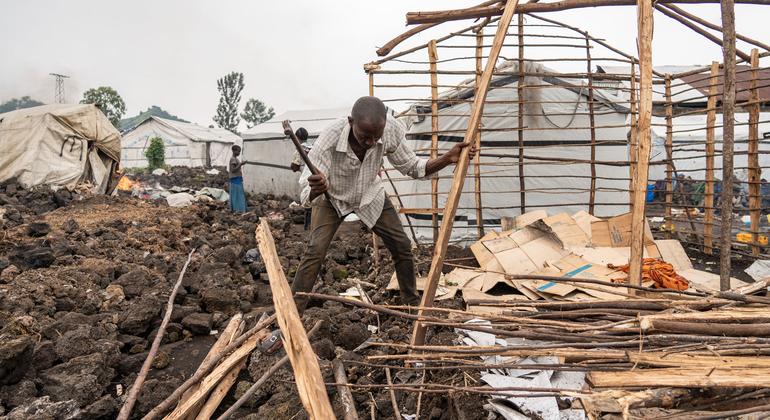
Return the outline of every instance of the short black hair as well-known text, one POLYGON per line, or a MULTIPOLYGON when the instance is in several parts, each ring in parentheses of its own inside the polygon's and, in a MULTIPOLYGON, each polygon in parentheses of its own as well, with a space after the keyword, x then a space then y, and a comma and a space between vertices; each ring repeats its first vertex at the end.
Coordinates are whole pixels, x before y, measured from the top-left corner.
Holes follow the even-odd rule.
POLYGON ((301 127, 296 130, 295 134, 300 141, 306 141, 308 138, 308 131, 303 127, 301 127))
POLYGON ((354 104, 351 113, 352 120, 381 121, 385 121, 387 117, 387 110, 383 102, 379 98, 372 96, 365 96, 358 99, 354 104))
POLYGON ((239 145, 235 144, 230 148, 233 150, 237 150, 235 149, 241 150, 241 147, 239 145))

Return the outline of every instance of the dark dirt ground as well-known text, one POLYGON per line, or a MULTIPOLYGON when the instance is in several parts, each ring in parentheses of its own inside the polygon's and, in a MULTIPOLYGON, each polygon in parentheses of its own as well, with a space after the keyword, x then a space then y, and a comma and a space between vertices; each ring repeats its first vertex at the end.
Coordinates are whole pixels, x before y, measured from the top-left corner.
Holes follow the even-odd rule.
MULTIPOLYGON (((250 213, 234 215, 221 203, 200 203, 187 208, 169 208, 163 201, 153 202, 125 196, 105 197, 45 188, 29 191, 12 182, 0 185, 1 224, 0 243, 0 419, 53 418, 114 419, 128 387, 132 384, 161 322, 163 307, 191 248, 197 248, 176 300, 171 323, 133 415, 136 419, 154 407, 195 371, 216 338, 211 332, 223 329, 231 315, 241 311, 251 326, 272 304, 271 292, 262 261, 244 262, 245 253, 256 246, 254 231, 260 217, 268 217, 287 278, 292 278, 306 244, 302 209, 289 209, 290 199, 267 196, 249 196, 250 213)), ((327 382, 332 384, 331 360, 340 356, 345 362, 351 384, 385 384, 384 371, 359 364, 366 355, 383 354, 394 350, 373 347, 351 352, 369 338, 387 341, 408 341, 412 324, 399 318, 380 316, 380 330, 373 335, 366 326, 377 325, 377 318, 371 312, 332 302, 312 302, 302 319, 308 328, 321 318, 327 322, 312 341, 327 382)), ((372 267, 371 235, 360 222, 344 223, 330 249, 316 291, 335 295, 353 285, 353 277, 377 285, 364 288, 375 303, 397 303, 397 298, 384 290, 393 270, 389 254, 382 248, 381 270, 375 272, 372 267)), ((306 418, 294 386, 290 367, 285 367, 270 379, 234 418, 306 418)), ((487 418, 483 397, 424 394, 422 401, 423 419, 487 418)), ((172 168, 171 175, 138 177, 145 182, 159 181, 165 187, 224 187, 222 178, 187 169, 172 168)), ((221 406, 227 408, 282 355, 267 356, 255 351, 221 406)), ((372 403, 379 419, 393 416, 388 392, 379 389, 363 390, 354 393, 362 418, 368 418, 372 403)), ((397 393, 399 404, 406 413, 415 412, 416 394, 397 393)), ((424 272, 429 265, 431 249, 419 249, 416 254, 419 270, 424 272)), ((425 379, 432 382, 461 384, 465 378, 448 375, 425 379)), ((455 335, 439 333, 428 337, 428 343, 450 343, 455 335)), ((337 414, 342 414, 334 387, 327 388, 337 414)), ((449 257, 467 257, 469 252, 451 248, 449 257)), ((459 308, 459 298, 441 305, 459 308)))

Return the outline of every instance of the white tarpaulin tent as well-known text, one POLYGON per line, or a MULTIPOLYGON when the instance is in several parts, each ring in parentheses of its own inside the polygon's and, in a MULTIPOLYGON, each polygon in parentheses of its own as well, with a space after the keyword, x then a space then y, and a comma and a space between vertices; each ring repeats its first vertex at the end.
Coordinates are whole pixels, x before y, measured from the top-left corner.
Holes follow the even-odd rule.
MULTIPOLYGON (((588 209, 590 182, 590 131, 587 80, 546 76, 542 77, 526 76, 523 83, 529 86, 543 85, 548 87, 525 90, 524 138, 526 211, 545 209, 549 212, 574 212, 588 209), (587 163, 566 164, 548 159, 579 159, 587 163)), ((494 77, 482 118, 483 131, 481 138, 482 147, 481 172, 486 175, 481 182, 485 224, 496 224, 502 216, 518 215, 520 202, 518 166, 510 164, 518 161, 518 137, 515 129, 518 125, 517 62, 504 62, 496 71, 513 73, 494 77)), ((628 100, 624 90, 609 87, 594 90, 596 139, 601 145, 596 148, 596 161, 628 162, 627 132, 627 108, 622 104, 628 100)), ((439 99, 462 99, 467 101, 439 103, 439 150, 443 152, 464 139, 475 82, 469 81, 460 88, 443 93, 439 99)), ((628 167, 597 164, 596 203, 608 203, 595 206, 596 216, 618 215, 628 211, 628 181, 605 179, 600 177, 628 178, 628 167)), ((423 114, 418 117, 403 118, 409 129, 407 136, 412 147, 423 157, 428 157, 431 141, 431 116, 429 103, 411 107, 410 115, 423 114)), ((468 177, 459 204, 452 239, 476 238, 476 223, 474 182, 468 177)), ((430 195, 408 195, 432 191, 430 182, 404 179, 396 172, 389 172, 406 208, 432 208, 430 195)), ((440 171, 438 208, 443 208, 450 189, 454 165, 440 171)), ((410 215, 421 239, 431 238, 430 215, 410 215)), ((555 73, 538 64, 527 62, 526 73, 555 73)))
POLYGON ((159 137, 163 140, 165 147, 165 164, 172 166, 201 167, 226 166, 231 156, 231 148, 233 144, 241 145, 242 141, 239 136, 227 130, 219 128, 208 128, 192 123, 186 123, 152 116, 123 134, 121 166, 129 168, 138 167, 146 167, 148 163, 145 154, 145 150, 150 144, 150 138, 159 137))
POLYGON ((243 167, 244 181, 244 187, 247 192, 285 195, 298 199, 299 195, 299 173, 292 172, 290 168, 295 149, 291 141, 283 132, 282 121, 290 120, 294 130, 304 127, 309 133, 308 142, 310 146, 323 129, 336 120, 349 115, 350 108, 333 108, 331 109, 319 109, 288 111, 277 116, 244 132, 243 160, 249 163, 243 167))
POLYGON ((72 187, 81 182, 91 182, 95 187, 95 192, 102 193, 106 191, 112 173, 120 159, 120 133, 95 105, 80 105, 56 104, 28 108, 0 114, 0 182, 15 178, 24 186, 48 185, 72 187))

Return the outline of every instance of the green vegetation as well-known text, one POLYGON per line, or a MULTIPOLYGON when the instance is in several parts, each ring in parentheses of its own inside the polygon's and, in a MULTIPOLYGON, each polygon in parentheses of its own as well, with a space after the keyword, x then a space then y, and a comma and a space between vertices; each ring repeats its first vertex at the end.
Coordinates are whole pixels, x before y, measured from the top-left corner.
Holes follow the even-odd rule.
POLYGON ((24 96, 20 98, 13 98, 1 104, 0 105, 0 114, 20 109, 43 105, 45 104, 38 101, 30 98, 29 96, 24 96))
POLYGON ((160 137, 150 137, 150 143, 149 147, 145 151, 145 156, 148 161, 148 166, 151 171, 158 168, 163 168, 165 165, 165 147, 163 141, 160 137))
POLYGON ((158 106, 154 105, 146 110, 133 117, 131 117, 120 120, 119 127, 120 131, 124 131, 135 127, 143 122, 153 116, 170 120, 178 121, 187 123, 188 121, 171 114, 158 106))
POLYGON ((111 87, 101 86, 103 87, 89 89, 84 94, 83 100, 81 100, 80 104, 95 104, 107 117, 116 128, 119 126, 121 118, 125 113, 125 103, 120 95, 111 87))
POLYGON ((268 108, 264 103, 257 99, 253 98, 248 100, 241 115, 242 119, 247 122, 247 128, 251 128, 263 122, 270 120, 275 114, 273 107, 268 108))
POLYGON ((216 113, 213 119, 219 127, 223 128, 232 132, 238 135, 238 126, 240 122, 240 118, 238 112, 238 108, 241 97, 241 93, 244 87, 244 80, 243 73, 236 72, 232 72, 217 80, 217 87, 221 95, 217 108, 216 113))

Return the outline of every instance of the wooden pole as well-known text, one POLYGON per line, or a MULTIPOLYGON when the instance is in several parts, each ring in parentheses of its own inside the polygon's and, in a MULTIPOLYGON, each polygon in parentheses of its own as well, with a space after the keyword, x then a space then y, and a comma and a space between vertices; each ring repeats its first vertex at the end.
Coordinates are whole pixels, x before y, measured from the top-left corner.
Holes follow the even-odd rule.
MULTIPOLYGON (((443 267, 444 260, 449 240, 451 236, 452 228, 469 163, 469 147, 465 147, 462 152, 454 172, 453 182, 447 200, 438 239, 435 245, 433 258, 421 302, 421 307, 428 307, 432 306, 443 267)), ((509 26, 519 0, 508 0, 505 7, 505 11, 498 23, 498 27, 479 86, 479 90, 471 107, 471 113, 464 139, 473 139, 477 131, 493 72, 509 26)), ((415 322, 411 343, 421 345, 425 339, 426 327, 419 322, 415 322)), ((422 308, 419 313, 423 313, 422 308)))
POLYGON ((335 380, 337 383, 337 389, 341 404, 343 408, 343 416, 344 420, 359 420, 354 398, 348 385, 348 380, 343 363, 339 358, 335 358, 332 363, 335 380))
POLYGON ((595 124, 594 101, 593 78, 591 58, 591 48, 590 39, 586 32, 586 57, 587 67, 588 89, 588 98, 589 118, 591 141, 591 161, 590 166, 591 176, 591 180, 589 202, 589 213, 593 215, 595 210, 596 190, 596 167, 595 163, 596 157, 596 133, 595 124))
POLYGON ((137 377, 129 390, 126 401, 119 412, 117 419, 122 420, 127 420, 130 416, 139 394, 159 348, 165 333, 166 328, 170 320, 176 295, 182 283, 185 273, 195 251, 194 248, 189 254, 187 259, 181 270, 177 280, 169 296, 164 317, 154 339, 147 357, 144 362, 137 377))
POLYGON ((732 194, 733 182, 734 117, 735 97, 735 82, 736 52, 734 0, 722 0, 721 4, 723 35, 723 53, 724 71, 722 103, 723 107, 722 113, 723 121, 723 157, 722 162, 723 170, 721 214, 721 223, 720 280, 721 291, 730 290, 732 228, 733 216, 732 194))
POLYGON ((717 88, 719 77, 719 62, 712 62, 709 92, 707 103, 708 110, 706 120, 706 171, 705 196, 704 206, 705 208, 704 223, 704 253, 709 255, 713 253, 713 238, 714 216, 715 212, 714 203, 714 186, 715 146, 715 128, 717 95, 718 91, 717 88))
POLYGON ((671 79, 670 75, 666 75, 665 82, 666 110, 666 137, 665 144, 667 159, 666 174, 665 223, 667 233, 668 231, 671 239, 674 226, 672 214, 673 196, 673 175, 674 171, 673 164, 673 108, 671 98, 671 79))
POLYGON ((634 62, 631 63, 630 84, 630 136, 629 141, 630 145, 629 150, 629 168, 630 172, 629 179, 629 202, 632 207, 634 203, 634 196, 633 191, 634 181, 636 174, 636 164, 638 160, 638 142, 637 140, 638 136, 637 129, 638 121, 636 91, 636 68, 634 62))
POLYGON ((644 0, 639 0, 637 8, 638 26, 638 44, 640 64, 639 122, 637 138, 639 143, 638 148, 634 185, 632 192, 634 199, 632 210, 630 267, 629 272, 629 283, 633 285, 641 285, 641 273, 644 243, 645 213, 645 200, 651 139, 650 134, 652 106, 652 47, 653 27, 652 2, 644 0))
POLYGON ((309 418, 325 420, 334 420, 335 417, 325 387, 317 357, 313 351, 294 302, 293 297, 281 265, 267 219, 262 217, 255 234, 259 249, 266 267, 273 296, 273 300, 277 318, 283 337, 284 348, 290 360, 294 373, 298 393, 309 418))
MULTIPOLYGON (((437 64, 438 56, 436 42, 435 40, 431 40, 428 45, 428 51, 430 64, 431 94, 431 146, 430 155, 431 159, 435 159, 438 155, 438 132, 439 128, 438 117, 438 97, 437 64)), ((431 177, 431 208, 438 209, 438 184, 439 180, 437 176, 431 177)), ((434 243, 437 242, 439 229, 438 222, 438 214, 433 212, 432 216, 433 238, 434 243)))
POLYGON ((760 248, 758 244, 759 238, 758 232, 760 224, 761 208, 761 193, 760 189, 761 169, 759 165, 759 135, 758 128, 760 108, 757 84, 759 61, 759 53, 757 49, 752 49, 751 54, 751 100, 752 104, 749 108, 749 141, 748 146, 749 186, 749 202, 752 237, 752 256, 760 256, 760 248))
MULTIPOLYGON (((477 148, 477 152, 474 158, 474 170, 475 192, 477 229, 479 238, 484 237, 484 225, 483 210, 481 192, 481 134, 480 127, 475 136, 475 143, 477 148)), ((478 90, 483 69, 482 65, 483 47, 483 27, 480 27, 476 32, 476 47, 475 51, 476 55, 476 77, 475 81, 476 95, 478 95, 478 90)))
POLYGON ((524 111, 524 88, 522 87, 524 78, 524 19, 523 14, 518 14, 518 67, 519 77, 517 83, 518 119, 518 128, 517 132, 518 140, 518 169, 520 200, 520 214, 526 213, 526 184, 524 176, 524 111))
MULTIPOLYGON (((380 255, 377 237, 376 233, 372 232, 372 247, 373 249, 372 254, 373 260, 372 258, 373 267, 376 272, 379 268, 380 262, 380 255)), ((374 96, 374 72, 368 72, 368 77, 369 85, 368 89, 369 93, 369 96, 374 96)))

